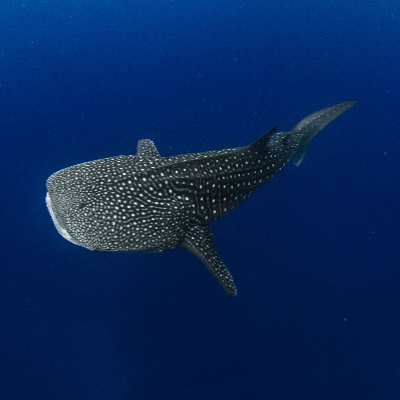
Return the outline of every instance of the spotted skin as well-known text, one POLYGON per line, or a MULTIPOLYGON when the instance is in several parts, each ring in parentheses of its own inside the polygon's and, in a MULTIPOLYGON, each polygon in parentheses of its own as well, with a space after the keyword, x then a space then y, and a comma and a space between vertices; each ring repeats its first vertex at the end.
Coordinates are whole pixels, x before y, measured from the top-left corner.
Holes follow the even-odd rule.
POLYGON ((220 218, 238 205, 278 172, 293 158, 296 165, 301 163, 308 143, 315 134, 331 121, 354 104, 357 100, 351 100, 321 110, 303 119, 289 132, 274 133, 275 128, 267 132, 249 146, 168 157, 162 158, 151 140, 145 139, 138 142, 136 155, 112 157, 79 164, 56 172, 48 179, 46 203, 56 227, 62 236, 73 243, 91 250, 128 252, 141 251, 162 252, 178 247, 187 248, 203 262, 229 295, 235 296, 237 292, 231 275, 214 248, 211 229, 208 223, 220 218))

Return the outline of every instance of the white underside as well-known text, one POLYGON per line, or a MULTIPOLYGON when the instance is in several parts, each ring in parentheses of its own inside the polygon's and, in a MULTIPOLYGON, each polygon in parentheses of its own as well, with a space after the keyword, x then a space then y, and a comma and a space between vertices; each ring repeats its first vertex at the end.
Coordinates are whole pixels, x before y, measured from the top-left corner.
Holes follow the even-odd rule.
POLYGON ((79 245, 80 245, 68 232, 64 227, 61 221, 57 216, 57 214, 53 207, 53 205, 50 197, 48 193, 46 195, 46 204, 53 221, 53 222, 56 227, 58 231, 64 238, 72 243, 79 245))

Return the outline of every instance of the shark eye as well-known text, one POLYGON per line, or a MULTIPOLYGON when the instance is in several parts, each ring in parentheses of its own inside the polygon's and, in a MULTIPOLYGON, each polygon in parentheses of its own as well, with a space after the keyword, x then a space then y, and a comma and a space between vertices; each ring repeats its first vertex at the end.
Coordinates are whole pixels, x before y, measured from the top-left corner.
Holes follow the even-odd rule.
POLYGON ((81 204, 80 204, 78 208, 81 209, 82 209, 88 205, 87 203, 83 203, 81 204))

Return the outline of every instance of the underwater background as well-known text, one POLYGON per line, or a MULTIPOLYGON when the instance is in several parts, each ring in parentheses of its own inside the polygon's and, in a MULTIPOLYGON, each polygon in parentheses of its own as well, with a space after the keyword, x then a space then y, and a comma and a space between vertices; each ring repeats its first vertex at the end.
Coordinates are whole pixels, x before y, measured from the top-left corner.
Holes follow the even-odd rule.
POLYGON ((169 399, 213 400, 261 399, 391 399, 400 399, 400 248, 399 241, 400 71, 400 5, 399 1, 295 0, 274 1, 228 0, 3 0, 0 6, 1 261, 0 266, 0 398, 10 400, 132 400, 169 399), (305 116, 320 109, 356 97, 360 101, 328 126, 312 140, 301 166, 290 164, 226 217, 212 223, 215 246, 234 277, 239 296, 230 299, 200 261, 183 248, 160 254, 119 254, 92 252, 69 243, 57 233, 45 205, 46 179, 54 172, 77 163, 124 154, 135 154, 138 139, 152 138, 162 156, 248 145, 274 125, 287 132, 305 116))

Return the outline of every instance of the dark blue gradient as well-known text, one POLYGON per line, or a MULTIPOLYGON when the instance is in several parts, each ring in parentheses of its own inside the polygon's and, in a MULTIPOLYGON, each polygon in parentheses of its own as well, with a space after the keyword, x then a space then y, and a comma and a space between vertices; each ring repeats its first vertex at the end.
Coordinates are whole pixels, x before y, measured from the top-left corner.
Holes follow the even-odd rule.
POLYGON ((398 2, 299 1, 194 0, 69 0, 4 0, 0 12, 1 229, 0 300, 0 398, 11 400, 170 400, 296 400, 397 400, 400 396, 400 325, 399 166, 400 8, 398 2), (314 138, 300 167, 290 165, 226 217, 212 224, 216 247, 232 274, 238 289, 238 298, 229 298, 198 259, 182 248, 160 255, 93 253, 67 242, 56 231, 45 207, 46 179, 56 170, 85 161, 135 152, 137 139, 152 138, 163 156, 247 145, 278 123, 281 130, 290 130, 301 118, 321 108, 354 98, 360 101, 314 138))

